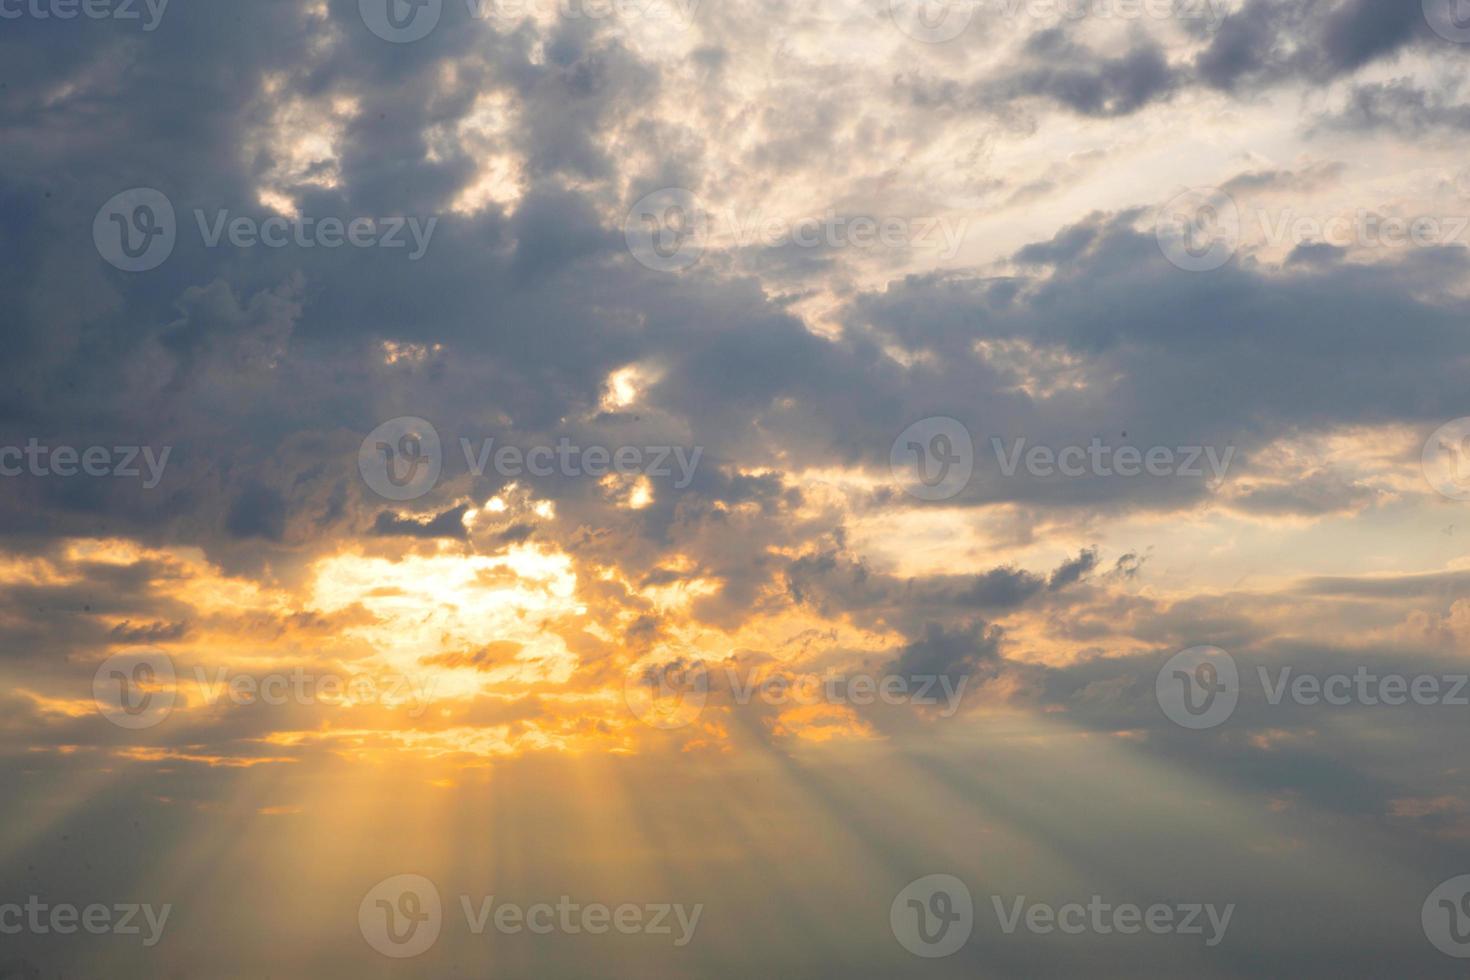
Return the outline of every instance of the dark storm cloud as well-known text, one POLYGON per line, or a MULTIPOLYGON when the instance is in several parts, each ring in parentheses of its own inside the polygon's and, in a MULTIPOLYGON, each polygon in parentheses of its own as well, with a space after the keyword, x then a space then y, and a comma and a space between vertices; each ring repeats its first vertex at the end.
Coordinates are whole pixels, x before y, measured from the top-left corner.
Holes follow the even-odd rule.
POLYGON ((1443 132, 1454 133, 1470 129, 1470 105, 1454 100, 1452 96, 1418 86, 1409 79, 1395 79, 1390 81, 1359 84, 1353 87, 1343 108, 1325 118, 1322 125, 1330 129, 1365 131, 1389 131, 1408 138, 1443 132))
POLYGON ((1302 592, 1315 595, 1388 599, 1409 597, 1470 595, 1470 572, 1443 572, 1413 575, 1357 577, 1358 578, 1324 576, 1307 580, 1298 587, 1302 592))
POLYGON ((468 505, 461 505, 430 516, 426 521, 400 517, 392 512, 385 511, 379 514, 372 528, 372 534, 386 537, 401 536, 428 538, 464 538, 467 532, 463 519, 468 510, 468 505))
POLYGON ((1069 38, 1065 30, 1058 28, 1035 33, 1026 42, 1017 63, 972 84, 911 73, 898 80, 899 92, 917 108, 1005 113, 1017 100, 1041 98, 1084 116, 1109 117, 1128 115, 1152 102, 1169 97, 1182 79, 1168 61, 1161 45, 1141 37, 1121 56, 1102 55, 1069 38))
POLYGON ((904 647, 902 653, 889 667, 897 674, 910 677, 964 677, 994 666, 998 662, 1001 631, 977 622, 948 631, 938 624, 928 624, 920 637, 904 647))
POLYGON ((1126 54, 1113 58, 1103 57, 1070 40, 1059 29, 1038 33, 1028 40, 1025 49, 1026 59, 1038 63, 1017 70, 1013 77, 998 84, 992 95, 1014 98, 1020 96, 1046 96, 1083 115, 1100 116, 1128 115, 1148 103, 1164 97, 1177 83, 1177 77, 1167 62, 1162 48, 1154 43, 1139 40, 1126 54))
POLYGON ((1068 599, 1056 596, 1081 582, 1097 565, 1097 552, 1092 548, 1063 563, 1048 576, 1037 575, 1021 569, 1000 566, 975 574, 932 575, 904 578, 872 570, 862 561, 846 553, 828 550, 794 559, 784 570, 785 589, 792 602, 814 609, 825 616, 846 615, 867 626, 886 624, 910 635, 940 620, 967 619, 981 612, 993 618, 1035 604, 1058 602, 1066 606, 1068 599))
POLYGON ((965 82, 915 72, 900 78, 899 92, 916 107, 985 111, 1007 118, 1018 100, 1045 100, 1064 110, 1091 117, 1126 116, 1194 87, 1243 96, 1287 81, 1322 86, 1413 46, 1448 54, 1449 43, 1433 34, 1419 5, 1398 0, 1326 0, 1314 3, 1292 3, 1279 0, 1249 0, 1239 9, 1224 15, 1218 25, 1209 25, 1202 17, 1181 20, 1183 31, 1204 45, 1192 58, 1170 58, 1167 49, 1154 37, 1134 31, 1123 54, 1105 53, 1075 39, 1079 23, 1037 31, 1025 39, 1015 60, 977 81, 965 82))
POLYGON ((1417 40, 1430 44, 1443 40, 1432 37, 1420 4, 1383 0, 1340 0, 1334 3, 1297 4, 1268 0, 1248 0, 1243 8, 1226 18, 1206 49, 1197 58, 1195 67, 1203 83, 1226 91, 1298 78, 1319 84, 1354 71, 1375 60, 1387 56, 1417 40))

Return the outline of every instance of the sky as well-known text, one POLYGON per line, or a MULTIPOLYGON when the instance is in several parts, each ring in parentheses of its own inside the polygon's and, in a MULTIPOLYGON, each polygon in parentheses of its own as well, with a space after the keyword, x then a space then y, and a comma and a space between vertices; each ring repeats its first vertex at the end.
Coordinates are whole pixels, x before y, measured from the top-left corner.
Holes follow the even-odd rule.
POLYGON ((1470 187, 1470 6, 1445 0, 0 0, 0 978, 717 977, 1460 977, 1470 951, 1470 187))

